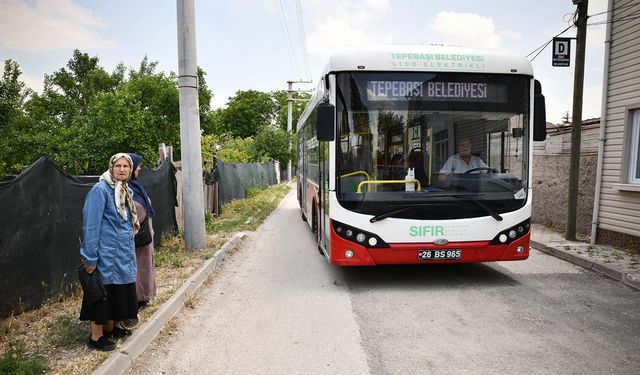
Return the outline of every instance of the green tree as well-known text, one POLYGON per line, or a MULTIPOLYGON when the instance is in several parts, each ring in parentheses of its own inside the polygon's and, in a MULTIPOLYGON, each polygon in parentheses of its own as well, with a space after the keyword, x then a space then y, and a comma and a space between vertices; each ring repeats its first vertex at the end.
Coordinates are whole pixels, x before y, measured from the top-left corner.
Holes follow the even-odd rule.
POLYGON ((285 130, 269 127, 265 127, 257 134, 254 141, 252 159, 257 162, 265 162, 269 160, 277 160, 284 164, 290 159, 289 144, 289 135, 285 130))
MULTIPOLYGON (((286 90, 282 90, 278 91, 275 91, 271 93, 275 103, 275 115, 277 127, 286 131, 287 129, 288 103, 286 90)), ((311 96, 309 93, 302 93, 294 92, 292 96, 294 100, 292 103, 292 133, 296 133, 296 127, 298 119, 303 112, 311 96)))
POLYGON ((203 163, 203 170, 209 170, 212 168, 214 155, 226 163, 248 163, 254 161, 251 156, 254 145, 254 139, 250 137, 244 139, 232 137, 226 134, 218 135, 219 134, 204 135, 201 142, 203 163))
POLYGON ((224 110, 223 108, 217 108, 217 109, 209 111, 205 117, 205 120, 201 124, 201 128, 204 135, 219 135, 224 133, 222 125, 222 114, 224 110))
POLYGON ((45 75, 43 94, 34 94, 25 106, 30 123, 24 126, 31 126, 31 131, 20 140, 27 164, 33 162, 38 155, 47 153, 63 168, 73 173, 87 172, 80 166, 87 164, 85 159, 93 155, 93 134, 87 127, 86 117, 97 97, 104 93, 114 93, 123 82, 125 69, 121 64, 110 74, 99 65, 99 59, 76 49, 66 66, 50 75, 45 75))
POLYGON ((234 136, 243 138, 255 136, 259 130, 268 126, 272 123, 274 114, 274 103, 270 95, 266 93, 254 90, 249 90, 245 91, 237 91, 235 96, 231 98, 226 108, 221 112, 220 121, 220 126, 221 130, 234 136))
POLYGON ((10 59, 5 61, 2 78, 0 81, 0 132, 11 122, 13 117, 20 114, 23 110, 25 100, 31 91, 26 89, 24 83, 19 78, 22 73, 18 63, 10 59))
POLYGON ((138 70, 130 70, 129 79, 114 92, 105 92, 97 97, 86 116, 86 131, 97 139, 91 143, 92 153, 85 158, 83 169, 96 173, 104 168, 104 163, 114 152, 127 151, 135 152, 143 156, 147 165, 154 166, 157 160, 157 147, 159 143, 173 144, 175 152, 179 154, 179 104, 176 78, 172 75, 168 77, 162 72, 156 72, 157 62, 150 62, 145 56, 138 70))
POLYGON ((204 133, 207 134, 206 129, 208 130, 214 126, 214 125, 209 122, 213 120, 210 115, 211 109, 211 101, 213 97, 213 92, 209 89, 205 79, 206 73, 202 68, 198 67, 197 69, 198 81, 198 98, 199 108, 200 126, 204 133))
POLYGON ((0 80, 0 151, 0 175, 19 172, 25 164, 21 154, 20 139, 25 137, 24 131, 31 131, 28 119, 25 115, 24 109, 25 101, 31 92, 20 79, 21 71, 18 63, 8 58, 4 64, 3 74, 0 80))

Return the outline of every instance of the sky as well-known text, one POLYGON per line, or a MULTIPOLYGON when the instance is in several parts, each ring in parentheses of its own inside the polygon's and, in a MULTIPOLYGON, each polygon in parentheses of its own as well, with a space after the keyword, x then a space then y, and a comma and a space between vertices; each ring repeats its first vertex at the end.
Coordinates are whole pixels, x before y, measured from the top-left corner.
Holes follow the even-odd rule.
MULTIPOLYGON (((569 26, 575 7, 571 0, 439 0, 196 0, 197 62, 207 72, 206 83, 213 93, 212 108, 224 107, 237 91, 253 89, 267 92, 287 89, 287 80, 312 80, 314 84, 294 84, 295 89, 307 89, 315 85, 331 51, 350 45, 389 43, 449 44, 466 47, 496 49, 523 56, 528 55, 569 26)), ((168 73, 178 71, 176 0, 0 0, 0 60, 12 59, 18 62, 23 72, 22 80, 35 91, 41 91, 45 74, 51 74, 66 65, 75 49, 98 57, 102 66, 110 72, 120 63, 136 69, 145 56, 158 63, 158 69, 168 73)), ((584 85, 583 120, 600 116, 605 30, 606 13, 607 0, 589 0, 589 23, 595 24, 588 27, 584 85)), ((547 106, 547 121, 557 123, 572 109, 574 60, 569 67, 551 67, 552 50, 550 45, 532 61, 535 76, 542 84, 547 106)), ((575 27, 561 36, 575 37, 575 27)))

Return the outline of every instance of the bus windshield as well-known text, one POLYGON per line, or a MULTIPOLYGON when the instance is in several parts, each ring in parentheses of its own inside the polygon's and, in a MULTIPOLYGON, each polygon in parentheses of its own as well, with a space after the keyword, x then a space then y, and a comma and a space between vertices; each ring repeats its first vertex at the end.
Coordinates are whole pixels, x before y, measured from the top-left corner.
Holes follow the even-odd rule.
POLYGON ((442 219, 487 216, 488 212, 504 213, 523 207, 527 200, 529 163, 530 77, 519 75, 464 73, 368 72, 345 72, 336 74, 336 111, 337 115, 336 190, 340 204, 353 211, 374 215, 392 213, 391 217, 429 219, 442 219))

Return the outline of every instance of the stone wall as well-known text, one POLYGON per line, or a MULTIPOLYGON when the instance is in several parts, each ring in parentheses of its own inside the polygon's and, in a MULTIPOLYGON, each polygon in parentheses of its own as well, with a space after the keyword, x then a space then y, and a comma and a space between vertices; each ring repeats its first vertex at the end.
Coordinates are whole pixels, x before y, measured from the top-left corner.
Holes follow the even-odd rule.
MULTIPOLYGON (((533 195, 533 204, 532 221, 547 226, 555 228, 561 231, 566 231, 569 170, 571 146, 571 126, 565 125, 558 125, 551 127, 547 127, 547 137, 545 142, 533 142, 533 177, 532 181, 533 195)), ((580 151, 581 151, 576 222, 576 232, 578 237, 583 240, 590 240, 597 169, 597 160, 599 125, 599 119, 583 120, 580 151)))
MULTIPOLYGON (((532 182, 533 192, 533 208, 532 221, 564 231, 566 230, 569 169, 570 155, 565 154, 557 155, 534 155, 533 162, 533 178, 532 182)), ((582 154, 580 162, 579 185, 576 230, 579 237, 585 239, 590 238, 596 177, 597 155, 593 154, 582 154)))

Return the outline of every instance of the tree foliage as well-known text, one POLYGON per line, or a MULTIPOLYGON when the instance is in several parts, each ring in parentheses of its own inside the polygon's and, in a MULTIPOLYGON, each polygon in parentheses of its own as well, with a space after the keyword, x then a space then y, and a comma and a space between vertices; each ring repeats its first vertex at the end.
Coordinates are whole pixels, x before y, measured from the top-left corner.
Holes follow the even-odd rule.
MULTIPOLYGON (((272 96, 275 102, 276 123, 277 127, 285 131, 287 130, 288 103, 287 98, 287 90, 273 91, 272 96)), ((292 103, 292 132, 295 133, 298 119, 304 110, 310 98, 310 94, 294 92, 292 95, 293 100, 292 103)))
MULTIPOLYGON (((99 174, 106 170, 108 158, 116 152, 134 152, 142 155, 147 165, 154 165, 157 160, 157 148, 160 143, 174 145, 174 155, 180 155, 180 126, 178 80, 175 73, 166 74, 157 70, 158 62, 151 61, 145 56, 137 68, 127 68, 121 63, 110 73, 101 66, 98 57, 75 50, 66 65, 49 75, 45 75, 43 93, 36 93, 28 89, 20 79, 21 71, 17 62, 6 59, 0 85, 0 175, 18 173, 45 152, 62 168, 73 174, 99 174)), ((224 108, 211 109, 213 95, 206 82, 206 73, 198 67, 198 94, 203 156, 206 169, 215 154, 226 162, 262 162, 273 159, 286 163, 291 156, 288 149, 291 137, 287 132, 287 96, 285 90, 268 93, 255 90, 237 91, 224 108)), ((296 100, 293 104, 293 129, 307 102, 296 100)), ((294 94, 294 98, 301 99, 310 96, 294 94)))
MULTIPOLYGON (((45 86, 42 94, 32 93, 21 108, 22 117, 13 119, 2 139, 11 139, 12 149, 0 156, 0 174, 17 173, 43 153, 47 153, 64 169, 76 174, 100 174, 106 169, 108 158, 116 152, 135 152, 143 156, 147 164, 153 166, 157 160, 157 147, 159 143, 171 144, 179 155, 179 111, 177 79, 174 74, 167 75, 156 71, 157 62, 150 62, 146 56, 137 69, 126 69, 121 63, 111 74, 100 66, 98 58, 76 50, 66 66, 45 77, 45 86)), ((204 99, 210 101, 211 93, 205 92, 204 99)), ((210 103, 204 103, 200 108, 207 109, 210 103)), ((3 98, 2 103, 11 103, 3 98)))
POLYGON ((255 136, 252 158, 258 162, 265 162, 271 160, 277 160, 283 163, 287 163, 290 157, 289 148, 289 140, 288 133, 284 130, 271 127, 265 127, 255 136))
POLYGON ((261 129, 271 125, 273 118, 274 104, 271 96, 267 93, 254 90, 249 90, 245 91, 237 91, 235 96, 231 98, 226 108, 221 112, 220 125, 221 130, 236 137, 244 138, 255 136, 261 129))
POLYGON ((216 156, 227 163, 249 163, 255 161, 252 156, 252 150, 254 146, 254 141, 252 137, 244 139, 230 136, 225 134, 219 135, 211 134, 213 135, 206 135, 202 137, 202 145, 203 169, 210 170, 213 165, 213 157, 216 156))
POLYGON ((19 80, 21 73, 18 63, 10 59, 5 61, 2 78, 0 80, 0 148, 2 157, 0 157, 0 172, 5 171, 11 171, 21 168, 21 163, 15 164, 21 158, 21 149, 19 141, 25 136, 24 131, 28 131, 30 127, 26 125, 28 121, 24 113, 24 108, 25 100, 30 93, 30 90, 25 88, 25 84, 19 80))

